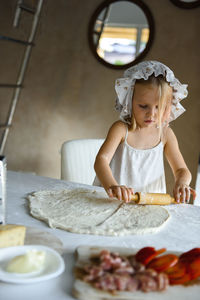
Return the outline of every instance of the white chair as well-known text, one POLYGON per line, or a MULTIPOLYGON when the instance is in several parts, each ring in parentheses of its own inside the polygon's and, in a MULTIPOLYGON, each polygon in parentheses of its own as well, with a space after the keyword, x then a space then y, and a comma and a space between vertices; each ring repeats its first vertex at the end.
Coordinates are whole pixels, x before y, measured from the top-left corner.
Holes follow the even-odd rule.
POLYGON ((76 140, 70 140, 63 143, 61 149, 61 179, 69 181, 87 184, 91 185, 93 182, 95 177, 94 164, 96 156, 100 148, 104 141, 104 139, 78 139, 76 140))

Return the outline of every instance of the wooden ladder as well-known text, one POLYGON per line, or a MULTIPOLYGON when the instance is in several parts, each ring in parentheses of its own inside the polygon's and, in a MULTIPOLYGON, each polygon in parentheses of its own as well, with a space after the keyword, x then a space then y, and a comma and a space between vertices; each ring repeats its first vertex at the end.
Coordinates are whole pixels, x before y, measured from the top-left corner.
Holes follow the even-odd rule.
POLYGON ((33 41, 35 36, 40 14, 43 2, 43 0, 38 0, 36 8, 31 8, 25 5, 23 0, 18 0, 14 19, 13 23, 13 27, 18 27, 19 23, 21 12, 24 11, 30 14, 34 14, 32 24, 28 40, 26 41, 21 40, 6 36, 0 35, 0 41, 7 41, 23 45, 26 47, 16 82, 17 83, 11 84, 0 84, 0 88, 9 88, 14 89, 13 95, 11 101, 6 120, 5 124, 0 124, 0 129, 2 129, 0 144, 0 155, 3 155, 5 146, 10 128, 12 125, 13 118, 16 108, 17 102, 18 102, 21 90, 23 87, 23 83, 28 62, 31 54, 31 50, 34 45, 33 41))

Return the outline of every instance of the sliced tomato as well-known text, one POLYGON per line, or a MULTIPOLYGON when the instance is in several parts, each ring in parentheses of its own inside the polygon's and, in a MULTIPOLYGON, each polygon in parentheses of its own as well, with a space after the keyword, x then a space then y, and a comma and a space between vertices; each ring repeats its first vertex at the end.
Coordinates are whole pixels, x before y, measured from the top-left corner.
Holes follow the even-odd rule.
POLYGON ((175 264, 175 265, 169 268, 164 271, 168 276, 170 278, 174 279, 184 276, 187 272, 187 270, 185 264, 179 261, 175 264))
POLYGON ((164 271, 168 276, 170 285, 174 285, 183 284, 191 280, 191 276, 190 275, 187 271, 187 266, 183 263, 179 261, 175 264, 175 265, 171 267, 164 271))
POLYGON ((141 249, 136 253, 136 260, 141 263, 145 265, 146 265, 153 259, 160 254, 166 251, 166 248, 158 249, 160 250, 155 250, 155 248, 151 247, 145 247, 141 249))
POLYGON ((179 260, 186 266, 187 272, 188 273, 190 274, 191 278, 191 279, 195 279, 200 276, 200 248, 194 248, 189 251, 186 252, 181 255, 180 256, 179 260))
POLYGON ((151 268, 158 272, 162 272, 168 269, 169 268, 174 266, 178 261, 178 256, 177 256, 173 254, 168 254, 157 257, 150 261, 150 262, 147 266, 147 268, 151 268))
POLYGON ((196 258, 200 257, 200 248, 194 248, 189 251, 185 252, 184 253, 180 255, 179 259, 181 260, 179 261, 185 261, 190 262, 194 260, 194 258, 196 258))
POLYGON ((193 280, 199 277, 200 275, 200 261, 199 248, 195 248, 185 253, 184 253, 179 257, 179 261, 172 267, 166 270, 165 272, 168 276, 171 285, 179 284, 183 284, 191 280, 193 280))
POLYGON ((192 280, 198 278, 200 275, 200 257, 196 257, 198 258, 193 258, 193 260, 188 263, 189 262, 185 262, 187 271, 190 275, 192 280))
POLYGON ((169 281, 170 285, 176 285, 183 284, 191 280, 190 274, 187 273, 186 272, 183 276, 175 278, 170 278, 169 276, 169 281))

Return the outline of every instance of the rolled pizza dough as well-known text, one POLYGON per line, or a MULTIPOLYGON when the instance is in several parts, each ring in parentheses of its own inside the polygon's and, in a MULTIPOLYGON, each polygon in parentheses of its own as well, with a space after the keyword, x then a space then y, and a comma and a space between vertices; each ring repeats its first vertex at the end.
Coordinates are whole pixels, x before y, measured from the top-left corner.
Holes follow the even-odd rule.
POLYGON ((105 193, 102 193, 85 189, 77 189, 69 190, 50 191, 42 191, 36 192, 28 196, 30 213, 33 217, 46 221, 50 227, 63 229, 71 232, 83 234, 92 234, 110 236, 119 236, 135 234, 156 233, 166 223, 169 217, 168 211, 163 207, 156 205, 137 205, 133 203, 126 204, 120 202, 116 199, 111 199, 106 197, 105 193))

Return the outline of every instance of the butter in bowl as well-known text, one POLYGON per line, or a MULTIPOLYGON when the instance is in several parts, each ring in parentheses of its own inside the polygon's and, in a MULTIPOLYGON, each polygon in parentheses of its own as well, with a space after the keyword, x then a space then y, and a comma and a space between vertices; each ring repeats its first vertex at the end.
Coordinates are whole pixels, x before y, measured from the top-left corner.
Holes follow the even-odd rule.
POLYGON ((65 264, 63 259, 59 253, 53 249, 49 247, 40 245, 23 245, 25 246, 20 246, 1 248, 0 251, 0 280, 6 282, 22 284, 27 284, 43 281, 54 278, 58 276, 63 273, 65 268, 65 264))

